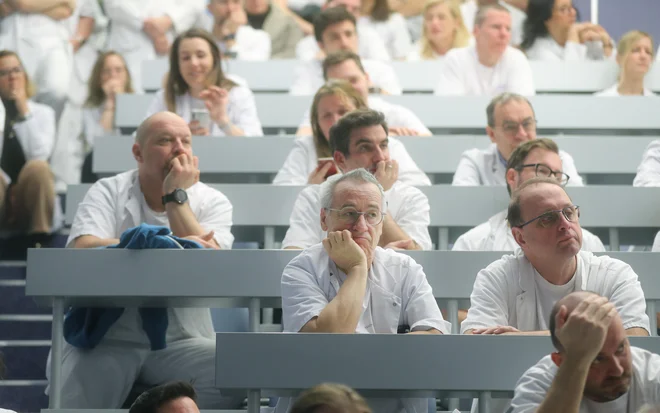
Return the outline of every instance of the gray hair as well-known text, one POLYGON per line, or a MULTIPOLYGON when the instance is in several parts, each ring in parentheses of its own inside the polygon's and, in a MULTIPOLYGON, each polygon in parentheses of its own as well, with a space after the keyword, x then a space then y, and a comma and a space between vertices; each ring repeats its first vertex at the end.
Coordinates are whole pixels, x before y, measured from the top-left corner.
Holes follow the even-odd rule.
POLYGON ((505 7, 498 3, 491 4, 479 7, 475 16, 474 23, 474 27, 480 27, 485 20, 489 11, 494 10, 509 13, 510 15, 510 11, 505 7))
POLYGON ((349 180, 359 183, 370 183, 375 185, 378 189, 380 193, 382 201, 382 213, 386 212, 386 203, 384 191, 382 186, 372 174, 362 167, 343 174, 337 174, 329 177, 325 183, 321 185, 321 204, 322 208, 331 208, 332 204, 335 187, 341 182, 349 180))
POLYGON ((498 95, 493 98, 490 102, 486 109, 487 118, 487 122, 488 126, 492 128, 495 127, 495 116, 494 114, 495 110, 498 106, 507 104, 512 101, 526 102, 532 110, 534 116, 534 109, 529 100, 525 97, 519 94, 507 92, 498 95))

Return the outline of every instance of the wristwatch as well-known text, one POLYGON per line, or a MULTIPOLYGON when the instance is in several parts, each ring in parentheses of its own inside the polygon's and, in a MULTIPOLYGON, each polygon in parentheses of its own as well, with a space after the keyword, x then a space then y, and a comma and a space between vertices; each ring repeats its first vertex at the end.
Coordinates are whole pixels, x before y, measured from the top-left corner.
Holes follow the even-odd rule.
POLYGON ((162 197, 162 201, 163 205, 165 205, 170 202, 174 202, 180 205, 188 201, 188 196, 185 190, 178 188, 173 191, 173 192, 162 197))

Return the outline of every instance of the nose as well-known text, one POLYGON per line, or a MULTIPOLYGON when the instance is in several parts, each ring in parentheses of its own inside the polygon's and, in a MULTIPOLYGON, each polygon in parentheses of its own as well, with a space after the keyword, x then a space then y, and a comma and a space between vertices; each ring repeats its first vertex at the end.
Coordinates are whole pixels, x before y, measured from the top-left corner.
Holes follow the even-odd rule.
POLYGON ((613 376, 618 377, 622 375, 624 371, 623 365, 619 357, 614 357, 610 367, 610 375, 613 376))
POLYGON ((177 156, 183 153, 184 153, 184 147, 182 142, 180 139, 176 139, 174 144, 173 147, 173 151, 177 156))
POLYGON ((387 157, 384 150, 382 148, 378 147, 375 149, 374 156, 374 163, 387 160, 387 157))
POLYGON ((353 225, 353 229, 356 231, 362 232, 366 232, 368 230, 368 226, 365 219, 364 215, 360 215, 357 220, 353 225))
POLYGON ((564 215, 563 213, 559 213, 558 228, 558 230, 562 231, 566 231, 572 224, 572 222, 568 221, 564 215))

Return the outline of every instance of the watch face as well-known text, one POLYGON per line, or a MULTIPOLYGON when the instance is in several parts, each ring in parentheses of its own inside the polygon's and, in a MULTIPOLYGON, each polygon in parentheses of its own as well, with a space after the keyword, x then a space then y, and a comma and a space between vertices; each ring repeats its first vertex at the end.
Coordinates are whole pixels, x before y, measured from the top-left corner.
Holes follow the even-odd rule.
POLYGON ((175 202, 179 203, 180 204, 184 203, 187 199, 187 194, 184 190, 180 189, 176 189, 173 194, 175 202))

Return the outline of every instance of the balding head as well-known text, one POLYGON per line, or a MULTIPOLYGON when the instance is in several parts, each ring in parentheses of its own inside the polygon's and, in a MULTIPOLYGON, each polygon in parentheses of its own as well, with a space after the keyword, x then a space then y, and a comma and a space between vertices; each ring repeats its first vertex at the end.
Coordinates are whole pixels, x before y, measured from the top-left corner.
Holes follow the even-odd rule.
POLYGON ((567 295, 555 303, 550 315, 549 324, 549 329, 553 345, 559 352, 563 352, 563 347, 555 335, 556 325, 556 317, 562 307, 566 307, 566 316, 567 318, 583 300, 591 296, 596 296, 599 294, 587 291, 578 291, 567 295))
POLYGON ((175 113, 167 111, 158 112, 145 119, 139 126, 136 132, 135 141, 139 146, 144 146, 149 136, 155 134, 159 130, 166 128, 169 126, 183 126, 187 127, 185 120, 175 113))

